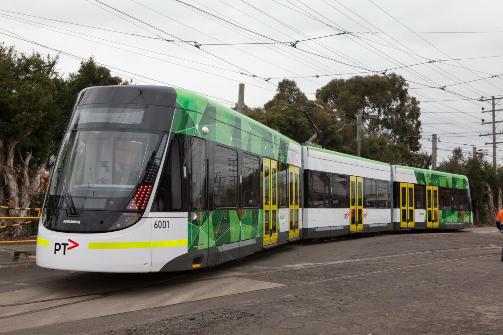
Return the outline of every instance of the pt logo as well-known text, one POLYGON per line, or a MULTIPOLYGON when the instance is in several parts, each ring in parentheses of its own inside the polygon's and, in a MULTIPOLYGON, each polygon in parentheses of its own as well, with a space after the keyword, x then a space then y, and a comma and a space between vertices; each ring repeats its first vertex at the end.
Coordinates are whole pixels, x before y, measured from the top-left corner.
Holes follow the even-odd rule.
POLYGON ((61 254, 66 255, 67 251, 69 251, 78 247, 79 245, 80 244, 71 239, 67 239, 69 243, 61 243, 55 242, 54 245, 54 254, 63 253, 61 254))

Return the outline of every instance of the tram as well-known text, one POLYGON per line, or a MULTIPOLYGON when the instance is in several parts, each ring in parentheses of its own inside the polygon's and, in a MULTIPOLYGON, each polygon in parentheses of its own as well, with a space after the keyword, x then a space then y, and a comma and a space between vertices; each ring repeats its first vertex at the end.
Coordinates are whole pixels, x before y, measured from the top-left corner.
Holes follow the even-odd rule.
POLYGON ((62 142, 41 215, 37 240, 37 265, 45 268, 97 272, 142 272, 181 271, 216 265, 290 242, 306 239, 379 231, 426 229, 463 229, 473 223, 468 180, 465 176, 388 164, 310 146, 304 146, 254 120, 190 91, 178 88, 154 86, 106 86, 88 88, 79 93, 70 121, 62 142))

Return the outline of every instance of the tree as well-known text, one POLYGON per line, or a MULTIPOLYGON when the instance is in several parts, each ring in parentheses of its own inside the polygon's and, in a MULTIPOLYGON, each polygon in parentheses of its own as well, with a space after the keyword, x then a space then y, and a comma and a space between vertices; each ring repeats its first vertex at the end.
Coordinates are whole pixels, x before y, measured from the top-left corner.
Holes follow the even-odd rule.
POLYGON ((362 112, 362 120, 367 133, 380 135, 395 144, 405 144, 408 150, 412 152, 418 152, 421 148, 419 140, 421 127, 419 102, 408 94, 408 86, 404 78, 395 74, 386 75, 356 76, 349 79, 335 79, 316 91, 316 98, 324 102, 333 109, 340 110, 345 120, 353 123, 358 112, 362 112))
POLYGON ((62 81, 59 83, 60 87, 58 98, 59 102, 67 113, 63 119, 64 124, 66 124, 67 120, 70 115, 74 105, 76 97, 81 90, 88 87, 93 86, 122 85, 130 84, 128 82, 116 76, 112 76, 109 69, 96 63, 92 57, 87 60, 81 62, 80 67, 78 71, 70 74, 67 80, 62 81))
POLYGON ((120 78, 112 76, 107 68, 97 65, 92 58, 81 63, 80 69, 66 80, 56 72, 57 58, 43 57, 37 53, 29 55, 17 53, 13 48, 0 45, 0 204, 7 203, 12 207, 29 207, 32 199, 38 190, 42 173, 46 169, 49 156, 56 152, 78 92, 87 86, 128 84, 120 78))
POLYGON ((58 132, 58 118, 61 114, 61 109, 56 100, 59 76, 55 70, 57 59, 49 57, 45 58, 37 53, 30 55, 19 54, 11 47, 0 46, 0 172, 3 179, 3 196, 7 198, 11 206, 29 207, 31 195, 37 190, 40 180, 40 172, 45 169, 48 155, 55 145, 53 134, 58 132))
POLYGON ((500 167, 496 172, 491 164, 483 159, 482 155, 477 155, 474 157, 468 158, 464 157, 462 150, 459 148, 455 148, 447 160, 439 164, 438 170, 453 173, 462 174, 467 176, 470 184, 470 188, 472 207, 474 214, 475 222, 479 224, 493 224, 494 217, 497 207, 501 205, 502 199, 501 188, 503 184, 503 168, 500 167))
POLYGON ((318 101, 309 101, 305 94, 299 89, 294 81, 285 79, 278 84, 277 92, 273 99, 266 103, 263 110, 250 111, 247 115, 269 126, 302 143, 313 135, 314 129, 306 114, 308 114, 321 131, 314 142, 325 148, 351 154, 355 154, 356 144, 356 114, 360 109, 364 111, 365 136, 363 137, 362 156, 394 164, 401 164, 427 168, 431 162, 430 156, 419 151, 420 110, 416 100, 408 96, 406 85, 402 78, 394 75, 388 77, 380 76, 358 77, 347 80, 333 80, 317 92, 318 101), (369 117, 373 109, 377 113, 376 117, 369 117), (408 117, 409 121, 398 120, 404 115, 408 117), (394 133, 401 131, 402 135, 398 136, 394 133), (390 115, 395 115, 392 123, 390 115))

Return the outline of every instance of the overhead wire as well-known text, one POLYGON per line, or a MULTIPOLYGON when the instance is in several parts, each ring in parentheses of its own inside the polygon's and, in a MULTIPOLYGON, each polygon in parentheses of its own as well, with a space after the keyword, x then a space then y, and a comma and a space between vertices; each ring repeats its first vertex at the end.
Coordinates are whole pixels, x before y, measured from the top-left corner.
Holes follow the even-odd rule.
MULTIPOLYGON (((371 3, 392 19, 409 31, 413 33, 426 43, 445 56, 449 58, 453 58, 452 57, 425 38, 419 34, 414 32, 410 27, 394 16, 388 11, 381 6, 380 6, 373 0, 367 0, 371 3)), ((458 64, 468 71, 478 76, 478 74, 473 71, 469 68, 460 63, 458 64)), ((495 88, 500 89, 500 88, 494 85, 495 88)), ((454 78, 456 78, 455 75, 454 78)), ((458 80, 460 79, 455 79, 458 80)))
MULTIPOLYGON (((107 39, 93 35, 87 34, 36 22, 27 19, 23 19, 0 13, 0 17, 31 25, 80 39, 86 40, 113 48, 121 50, 128 53, 132 53, 163 62, 179 66, 225 79, 236 82, 243 81, 220 74, 216 72, 212 72, 185 64, 178 63, 173 61, 145 54, 145 53, 127 49, 116 46, 118 45, 142 51, 145 51, 166 57, 178 59, 187 62, 217 69, 222 71, 226 71, 241 75, 248 75, 239 71, 221 67, 217 65, 200 62, 156 51, 148 48, 140 47, 129 44, 107 39), (110 43, 115 45, 108 44, 110 43)), ((252 83, 247 83, 248 85, 270 91, 271 89, 252 83)))
MULTIPOLYGON (((186 23, 166 14, 166 13, 162 12, 151 7, 141 2, 134 0, 129 0, 132 2, 139 6, 140 6, 154 13, 155 14, 167 19, 171 22, 175 22, 177 24, 187 28, 207 37, 218 42, 223 42, 222 40, 203 31, 186 23)), ((244 51, 240 46, 234 46, 233 49, 238 51, 244 56, 248 56, 257 59, 266 64, 272 65, 272 63, 268 60, 256 53, 252 53, 244 51)), ((296 74, 279 64, 277 64, 274 66, 289 73, 296 74)))
POLYGON ((124 11, 114 7, 100 0, 93 0, 96 2, 108 8, 129 18, 133 20, 143 24, 157 31, 167 35, 181 42, 183 42, 194 47, 202 52, 211 56, 214 58, 219 60, 246 73, 250 74, 251 77, 261 79, 269 83, 266 77, 255 74, 246 69, 215 54, 207 50, 201 48, 189 42, 184 42, 184 39, 180 38, 177 36, 148 22, 130 14, 124 11))
MULTIPOLYGON (((38 46, 51 51, 55 52, 59 55, 64 55, 77 60, 82 61, 88 60, 86 58, 66 51, 61 49, 54 48, 45 44, 26 38, 19 34, 6 29, 0 27, 0 34, 6 36, 38 46)), ((136 77, 163 84, 169 86, 178 87, 178 85, 168 82, 134 72, 120 68, 116 66, 111 65, 96 61, 96 64, 103 66, 120 73, 124 73, 133 77, 136 77)), ((228 103, 234 104, 234 102, 229 100, 204 93, 200 92, 194 91, 195 93, 207 96, 216 100, 228 103)))

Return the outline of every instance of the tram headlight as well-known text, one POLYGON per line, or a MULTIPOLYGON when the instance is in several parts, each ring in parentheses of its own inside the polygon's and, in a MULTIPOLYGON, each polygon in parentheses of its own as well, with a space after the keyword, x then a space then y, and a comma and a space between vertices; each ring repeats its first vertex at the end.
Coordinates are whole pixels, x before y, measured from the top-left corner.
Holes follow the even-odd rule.
POLYGON ((122 213, 116 221, 110 226, 109 230, 118 230, 126 228, 134 224, 142 217, 142 213, 133 212, 129 212, 127 213, 122 213))

